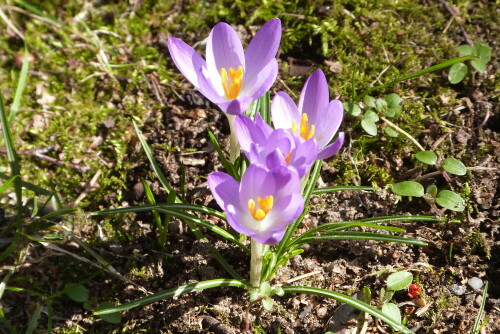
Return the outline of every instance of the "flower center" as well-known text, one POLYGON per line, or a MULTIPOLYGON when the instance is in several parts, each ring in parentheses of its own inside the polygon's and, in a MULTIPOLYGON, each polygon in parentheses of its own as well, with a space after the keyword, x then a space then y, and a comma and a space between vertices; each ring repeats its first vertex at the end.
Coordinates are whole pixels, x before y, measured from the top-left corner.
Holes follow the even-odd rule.
POLYGON ((272 195, 268 196, 266 196, 263 200, 259 197, 257 197, 257 203, 252 199, 248 200, 248 208, 253 218, 258 221, 262 221, 266 216, 268 212, 272 209, 273 205, 274 199, 272 195), (257 207, 258 204, 258 209, 257 207))
POLYGON ((242 84, 243 74, 243 69, 240 65, 237 70, 232 69, 234 68, 229 68, 229 77, 226 68, 221 68, 220 73, 222 81, 222 85, 227 99, 232 100, 237 98, 241 88, 242 84))
POLYGON ((287 153, 289 154, 285 156, 283 153, 283 155, 287 164, 288 165, 289 165, 292 157, 292 152, 289 152, 291 153, 287 153))
MULTIPOLYGON (((314 136, 315 130, 315 125, 312 125, 309 129, 309 122, 308 117, 306 113, 303 113, 301 117, 299 132, 300 136, 304 139, 306 140, 310 139, 314 136)), ((297 135, 297 125, 295 121, 292 121, 292 132, 297 135)))

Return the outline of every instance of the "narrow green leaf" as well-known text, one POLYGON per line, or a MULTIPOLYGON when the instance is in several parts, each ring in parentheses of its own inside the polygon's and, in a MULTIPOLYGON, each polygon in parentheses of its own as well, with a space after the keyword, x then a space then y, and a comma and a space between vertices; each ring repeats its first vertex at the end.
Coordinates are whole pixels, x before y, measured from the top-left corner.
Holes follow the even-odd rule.
POLYGON ((315 188, 312 193, 315 194, 320 194, 333 192, 340 191, 374 191, 381 190, 381 189, 376 187, 362 186, 335 186, 331 187, 315 188))
POLYGON ((450 157, 445 159, 442 166, 444 170, 452 174, 459 175, 465 175, 467 171, 466 166, 459 160, 455 158, 450 157))
POLYGON ((404 182, 397 183, 393 185, 393 192, 401 196, 422 197, 424 194, 424 188, 420 183, 413 181, 402 181, 404 182))
POLYGON ((28 334, 32 334, 36 328, 37 327, 37 323, 41 315, 42 310, 42 306, 39 304, 37 304, 36 308, 28 324, 28 326, 25 333, 28 334))
POLYGON ((452 84, 456 84, 462 81, 463 79, 466 75, 468 70, 466 65, 462 63, 456 63, 450 67, 448 74, 448 81, 452 84))
MULTIPOLYGON (((98 316, 103 320, 110 323, 117 324, 121 322, 121 314, 118 312, 115 312, 111 313, 99 314, 98 316)), ((98 307, 98 311, 105 310, 115 307, 115 305, 109 302, 105 302, 100 303, 98 307)))
POLYGON ((214 134, 209 130, 208 129, 208 134, 210 140, 214 146, 218 154, 219 158, 227 173, 237 180, 240 180, 239 176, 234 167, 226 158, 214 134))
POLYGON ((53 17, 43 12, 36 7, 23 0, 17 0, 16 3, 34 14, 42 17, 52 22, 53 23, 58 25, 62 27, 68 27, 67 25, 59 21, 53 17))
POLYGON ((436 199, 436 203, 441 206, 447 209, 460 212, 464 210, 465 208, 465 202, 463 198, 459 195, 454 192, 447 190, 444 190, 440 191, 436 199))
POLYGON ((415 333, 399 323, 395 322, 392 318, 388 316, 384 313, 377 309, 363 302, 349 296, 339 293, 323 289, 313 287, 305 286, 284 286, 283 289, 285 293, 312 294, 322 297, 329 298, 333 299, 339 302, 344 303, 353 307, 363 312, 365 312, 373 316, 378 318, 388 324, 393 330, 402 332, 406 334, 413 334, 415 333))
POLYGON ((405 271, 401 271, 393 273, 392 274, 388 276, 386 283, 388 289, 393 291, 397 291, 405 289, 411 284, 413 280, 413 276, 411 272, 405 271))
POLYGON ((434 165, 437 161, 437 155, 432 151, 421 151, 417 153, 416 153, 415 157, 420 161, 426 164, 430 165, 434 165))
MULTIPOLYGON (((160 182, 167 191, 168 192, 174 191, 165 177, 161 169, 157 163, 151 150, 147 142, 137 124, 134 120, 133 123, 137 135, 146 154, 160 182)), ((175 201, 180 202, 180 198, 175 201)))
POLYGON ((488 286, 488 281, 486 281, 483 292, 480 307, 474 323, 473 328, 471 333, 474 334, 479 334, 480 330, 480 324, 482 315, 484 311, 485 303, 486 305, 488 286))
POLYGON ((361 94, 357 95, 357 101, 363 98, 367 95, 374 91, 390 87, 397 83, 415 78, 421 76, 437 71, 441 70, 450 66, 454 64, 469 60, 477 58, 473 56, 467 56, 463 57, 459 57, 451 59, 430 67, 416 72, 396 79, 388 83, 370 88, 362 92, 361 94))
POLYGON ((24 52, 23 62, 19 78, 18 83, 13 101, 11 106, 9 115, 8 120, 11 124, 19 109, 21 102, 22 95, 27 82, 28 73, 29 65, 29 53, 27 48, 25 45, 24 52))
POLYGON ((385 303, 382 307, 382 312, 385 314, 390 318, 396 323, 401 324, 401 313, 397 305, 396 305, 392 303, 385 303))
POLYGON ((416 245, 421 246, 425 246, 428 244, 422 241, 410 238, 391 235, 385 234, 368 232, 346 231, 340 231, 333 234, 314 236, 303 238, 300 240, 300 244, 295 242, 296 245, 301 245, 312 242, 332 241, 337 240, 367 240, 376 241, 393 242, 398 243, 416 245))
POLYGON ((344 104, 343 102, 344 109, 346 113, 354 117, 361 115, 361 111, 360 107, 356 104, 355 103, 345 102, 344 104))
POLYGON ((187 293, 195 292, 211 288, 229 286, 246 289, 250 286, 241 280, 229 279, 214 279, 180 286, 172 289, 166 290, 150 295, 116 306, 111 306, 105 309, 101 309, 95 312, 94 315, 101 315, 114 313, 145 305, 164 299, 175 297, 187 293))
POLYGON ((6 182, 0 186, 0 194, 2 194, 14 181, 16 179, 20 176, 18 175, 15 176, 11 178, 6 182))
POLYGON ((83 303, 84 302, 88 299, 89 295, 89 290, 83 286, 78 284, 72 283, 68 283, 65 287, 65 292, 68 297, 74 301, 83 303))
POLYGON ((376 136, 377 134, 377 127, 375 123, 371 120, 367 119, 363 119, 361 122, 361 125, 365 132, 370 135, 372 136, 376 136))

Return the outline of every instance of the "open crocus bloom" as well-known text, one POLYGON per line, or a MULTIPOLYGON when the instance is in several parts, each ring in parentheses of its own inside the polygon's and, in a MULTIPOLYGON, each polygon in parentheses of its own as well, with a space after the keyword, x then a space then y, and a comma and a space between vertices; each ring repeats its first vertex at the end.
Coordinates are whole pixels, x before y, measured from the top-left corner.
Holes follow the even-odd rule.
POLYGON ((204 95, 228 114, 239 114, 245 111, 251 102, 261 96, 270 89, 277 76, 278 68, 276 57, 281 37, 281 24, 279 19, 272 19, 264 24, 252 40, 245 53, 243 49, 242 44, 236 32, 227 23, 219 23, 212 29, 207 40, 206 51, 206 61, 191 47, 182 41, 173 37, 168 37, 168 49, 175 64, 185 77, 204 95))
POLYGON ((329 96, 328 85, 325 76, 321 70, 315 70, 307 80, 301 94, 298 107, 286 93, 280 92, 273 98, 271 109, 273 121, 275 128, 291 129, 292 132, 298 134, 304 140, 315 138, 318 145, 318 151, 317 159, 325 159, 332 156, 339 151, 343 144, 344 138, 344 132, 339 133, 338 138, 333 143, 329 145, 330 142, 334 137, 338 130, 343 118, 343 104, 338 100, 329 101, 329 96))
POLYGON ((245 115, 237 115, 235 122, 235 130, 238 141, 241 147, 251 164, 260 164, 268 169, 272 169, 278 166, 289 167, 294 168, 297 172, 300 179, 306 174, 316 159, 317 153, 317 144, 314 138, 308 140, 302 141, 299 137, 288 130, 282 129, 273 130, 269 125, 264 122, 258 113, 255 122, 245 115))
POLYGON ((304 205, 304 198, 299 194, 300 188, 300 182, 297 173, 292 169, 284 167, 279 167, 270 171, 261 166, 251 164, 244 173, 240 184, 228 174, 220 172, 211 173, 208 177, 208 185, 215 199, 219 205, 226 213, 227 221, 232 228, 238 232, 249 236, 260 244, 274 245, 281 241, 285 232, 285 228, 291 223, 302 213, 304 205))

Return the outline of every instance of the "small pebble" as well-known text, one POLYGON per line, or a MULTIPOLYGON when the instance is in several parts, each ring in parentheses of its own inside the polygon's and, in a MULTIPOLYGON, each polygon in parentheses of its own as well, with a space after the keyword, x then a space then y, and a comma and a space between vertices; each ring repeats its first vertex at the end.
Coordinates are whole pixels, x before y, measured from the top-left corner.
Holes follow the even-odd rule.
POLYGON ((459 296, 464 294, 466 292, 466 288, 467 287, 456 284, 451 284, 453 285, 449 286, 449 290, 454 294, 459 296))
POLYGON ((326 307, 321 307, 316 311, 317 315, 319 318, 323 318, 326 314, 328 312, 328 308, 326 307))
POLYGON ((467 284, 476 292, 481 292, 481 289, 483 285, 483 281, 479 278, 475 277, 468 279, 467 284))

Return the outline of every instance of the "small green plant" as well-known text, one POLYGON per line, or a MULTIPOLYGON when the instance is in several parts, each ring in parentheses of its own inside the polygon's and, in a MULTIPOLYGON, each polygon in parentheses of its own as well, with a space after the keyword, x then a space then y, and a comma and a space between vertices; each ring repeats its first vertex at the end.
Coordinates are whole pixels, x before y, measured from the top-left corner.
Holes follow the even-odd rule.
POLYGON ((392 189, 397 195, 411 197, 423 197, 433 208, 437 204, 442 207, 449 210, 461 212, 465 209, 465 201, 458 193, 445 189, 438 191, 437 185, 430 184, 424 192, 424 186, 419 182, 435 176, 443 175, 446 180, 450 179, 449 174, 460 176, 466 175, 467 167, 458 159, 451 157, 445 158, 442 162, 433 151, 420 151, 414 157, 419 161, 430 166, 437 166, 437 171, 431 172, 423 175, 413 180, 400 182, 393 185, 392 189))
MULTIPOLYGON (((400 104, 401 102, 401 98, 398 94, 392 93, 383 98, 377 98, 367 95, 363 98, 364 105, 367 110, 363 113, 360 105, 349 102, 344 103, 345 112, 353 117, 357 117, 360 121, 361 126, 366 133, 372 136, 377 136, 378 132, 377 123, 380 119, 379 115, 390 118, 399 117, 401 113, 402 108, 400 104)), ((398 132, 388 125, 382 130, 385 134, 391 137, 397 137, 399 136, 398 132)))
POLYGON ((481 73, 485 73, 487 64, 490 60, 492 51, 488 43, 483 41, 478 41, 473 46, 467 45, 462 45, 457 48, 458 53, 462 56, 473 56, 478 57, 469 61, 470 66, 469 67, 465 64, 461 62, 455 64, 450 67, 448 74, 448 79, 450 83, 455 84, 459 83, 464 79, 468 72, 470 67, 474 70, 481 73))

